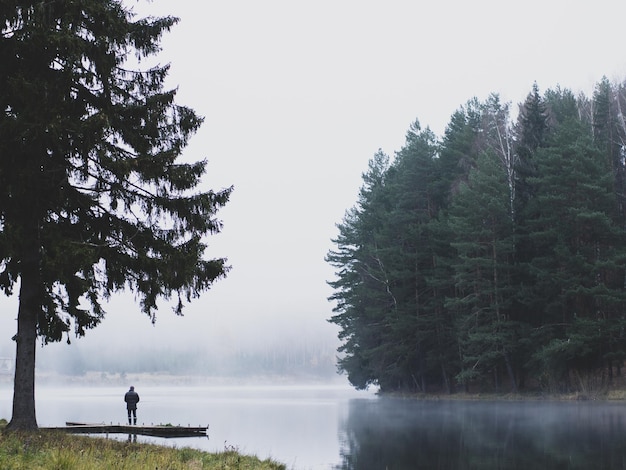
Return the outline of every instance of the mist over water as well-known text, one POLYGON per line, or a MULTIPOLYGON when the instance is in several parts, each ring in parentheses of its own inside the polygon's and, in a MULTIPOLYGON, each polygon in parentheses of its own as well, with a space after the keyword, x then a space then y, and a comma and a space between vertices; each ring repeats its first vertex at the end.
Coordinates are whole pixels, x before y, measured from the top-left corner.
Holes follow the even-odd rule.
POLYGON ((626 407, 621 403, 572 402, 446 401, 420 401, 383 398, 372 402, 356 400, 350 402, 347 421, 342 428, 342 461, 337 469, 425 469, 611 469, 624 468, 626 460, 626 407))
MULTIPOLYGON (((291 385, 205 386, 145 386, 134 384, 141 399, 138 405, 138 424, 169 424, 185 426, 209 426, 208 437, 180 438, 170 439, 136 436, 137 442, 148 442, 179 447, 191 447, 212 452, 233 449, 262 458, 272 458, 285 464, 290 469, 330 469, 339 462, 340 444, 338 439, 340 423, 345 422, 349 401, 355 398, 371 400, 376 398, 372 392, 358 392, 344 385, 291 385)), ((39 386, 36 395, 38 423, 40 427, 62 426, 67 421, 92 423, 121 424, 126 423, 126 411, 123 396, 128 387, 81 387, 39 386)), ((10 414, 12 390, 4 385, 0 390, 0 416, 10 414)), ((125 440, 135 438, 124 434, 111 435, 107 437, 125 440)))
MULTIPOLYGON (((209 425, 208 437, 172 439, 136 436, 138 441, 183 447, 191 447, 213 452, 234 449, 263 458, 272 458, 287 465, 290 470, 468 469, 622 469, 626 460, 626 405, 620 402, 478 401, 396 399, 376 396, 373 392, 357 392, 344 384, 324 385, 205 385, 201 386, 145 385, 134 383, 141 397, 138 413, 138 424, 209 425)), ((40 426, 59 426, 69 421, 123 424, 127 418, 122 397, 128 386, 70 387, 44 385, 37 388, 37 418, 40 426)), ((0 416, 9 418, 11 409, 12 389, 6 382, 0 385, 0 416)), ((107 437, 126 440, 128 435, 110 435, 107 437)))

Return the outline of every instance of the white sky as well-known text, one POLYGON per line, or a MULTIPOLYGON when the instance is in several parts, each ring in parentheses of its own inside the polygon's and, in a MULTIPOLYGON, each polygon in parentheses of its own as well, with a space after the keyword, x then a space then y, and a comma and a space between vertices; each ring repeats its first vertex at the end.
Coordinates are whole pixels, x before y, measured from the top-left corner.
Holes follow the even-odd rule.
MULTIPOLYGON (((333 277, 333 269, 323 261, 345 211, 355 203, 362 173, 379 147, 391 155, 402 147, 409 124, 417 118, 441 136, 452 113, 473 96, 483 99, 492 91, 517 107, 537 81, 541 92, 558 84, 591 95, 593 86, 604 74, 613 81, 626 78, 625 31, 626 3, 614 0, 441 1, 295 0, 155 0, 151 2, 126 0, 137 12, 181 17, 181 22, 164 39, 161 63, 171 63, 170 86, 179 86, 178 103, 188 105, 207 119, 184 154, 189 160, 209 159, 206 188, 236 187, 229 205, 219 214, 225 225, 221 235, 210 238, 209 257, 227 256, 234 270, 186 310, 185 318, 174 317, 164 305, 154 329, 128 294, 114 299, 105 322, 80 342, 100 342, 112 337, 150 343, 226 339, 235 347, 257 336, 273 336, 287 322, 293 335, 322 331, 334 338, 336 330, 324 321, 333 314, 327 298, 332 292, 325 282, 333 277)), ((15 299, 3 304, 1 349, 15 332, 15 299)))

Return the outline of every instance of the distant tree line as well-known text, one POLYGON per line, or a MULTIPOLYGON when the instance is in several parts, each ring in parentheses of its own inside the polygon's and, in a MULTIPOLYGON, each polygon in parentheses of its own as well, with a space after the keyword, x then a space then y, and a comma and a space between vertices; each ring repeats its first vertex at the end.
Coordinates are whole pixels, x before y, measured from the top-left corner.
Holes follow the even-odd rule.
POLYGON ((407 131, 405 144, 392 159, 380 150, 371 159, 355 206, 346 212, 326 259, 336 270, 336 278, 328 283, 333 287, 334 314, 330 321, 340 327, 339 368, 359 390, 375 383, 384 391, 432 392, 549 390, 553 392, 586 391, 606 386, 620 374, 626 353, 626 123, 622 110, 626 108, 626 84, 612 84, 605 78, 596 84, 591 98, 558 87, 541 94, 536 83, 512 120, 509 107, 494 93, 482 102, 473 98, 453 114, 441 139, 415 121, 407 131))
POLYGON ((227 350, 211 349, 209 345, 200 344, 192 346, 179 347, 165 344, 158 346, 158 354, 155 354, 155 348, 141 345, 127 346, 122 349, 118 346, 99 346, 100 354, 93 353, 90 348, 83 350, 80 344, 72 344, 73 348, 62 347, 52 350, 39 360, 38 369, 42 373, 50 372, 73 376, 81 376, 89 372, 99 372, 106 374, 143 373, 206 377, 225 377, 284 376, 290 378, 304 377, 318 379, 336 377, 336 365, 335 342, 312 339, 305 341, 285 341, 253 346, 238 347, 227 350))

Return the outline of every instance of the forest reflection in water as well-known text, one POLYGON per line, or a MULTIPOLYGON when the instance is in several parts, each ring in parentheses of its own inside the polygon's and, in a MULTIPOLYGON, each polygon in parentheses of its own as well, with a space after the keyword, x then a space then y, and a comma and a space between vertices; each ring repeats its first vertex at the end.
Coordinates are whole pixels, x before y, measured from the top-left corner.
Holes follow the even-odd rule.
POLYGON ((618 402, 470 401, 430 401, 390 398, 376 400, 351 400, 345 423, 340 429, 341 463, 335 468, 343 470, 396 469, 626 469, 626 405, 618 402))

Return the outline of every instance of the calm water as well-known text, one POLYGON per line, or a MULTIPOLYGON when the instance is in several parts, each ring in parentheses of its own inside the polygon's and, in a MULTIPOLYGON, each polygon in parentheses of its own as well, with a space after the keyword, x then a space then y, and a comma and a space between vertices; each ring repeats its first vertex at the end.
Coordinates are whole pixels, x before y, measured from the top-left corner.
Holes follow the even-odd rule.
MULTIPOLYGON (((230 387, 143 387, 136 385, 141 396, 138 421, 147 424, 167 423, 186 425, 209 425, 208 437, 179 439, 138 438, 144 441, 180 447, 188 446, 216 452, 233 447, 244 453, 273 458, 286 464, 289 469, 344 469, 348 470, 427 469, 626 469, 626 404, 593 402, 498 402, 422 401, 376 398, 372 393, 360 393, 345 387, 300 387, 296 386, 230 387)), ((69 420, 75 421, 117 423, 126 421, 122 397, 126 387, 82 388, 58 388, 40 387, 37 392, 37 413, 39 426, 58 426, 69 420)), ((0 417, 10 417, 12 389, 0 387, 0 417)))

